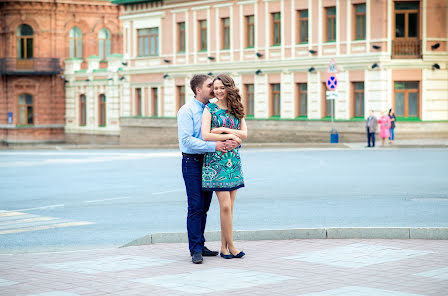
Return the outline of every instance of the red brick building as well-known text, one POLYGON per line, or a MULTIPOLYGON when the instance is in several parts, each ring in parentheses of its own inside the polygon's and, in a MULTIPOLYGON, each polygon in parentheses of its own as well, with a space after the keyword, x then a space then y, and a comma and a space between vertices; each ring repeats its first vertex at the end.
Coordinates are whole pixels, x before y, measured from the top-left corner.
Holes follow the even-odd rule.
POLYGON ((95 0, 52 1, 20 0, 0 0, 0 143, 29 143, 64 142, 65 108, 65 79, 63 75, 64 59, 82 59, 81 69, 87 69, 87 57, 97 56, 101 58, 101 67, 107 67, 107 56, 122 52, 122 43, 121 24, 119 19, 120 7, 107 1, 95 0))

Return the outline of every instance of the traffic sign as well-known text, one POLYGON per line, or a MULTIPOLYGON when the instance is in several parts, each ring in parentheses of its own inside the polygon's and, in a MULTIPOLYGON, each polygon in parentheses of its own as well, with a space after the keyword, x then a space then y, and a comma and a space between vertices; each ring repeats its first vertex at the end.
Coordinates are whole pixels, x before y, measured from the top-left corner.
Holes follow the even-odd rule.
POLYGON ((334 74, 339 73, 339 71, 336 64, 335 60, 332 58, 330 61, 330 62, 327 69, 327 73, 330 74, 334 74))
POLYGON ((326 99, 329 100, 337 100, 338 98, 338 92, 336 91, 326 91, 326 99))
POLYGON ((330 75, 327 80, 326 85, 328 90, 333 91, 337 88, 337 84, 338 84, 336 76, 332 75, 330 75))

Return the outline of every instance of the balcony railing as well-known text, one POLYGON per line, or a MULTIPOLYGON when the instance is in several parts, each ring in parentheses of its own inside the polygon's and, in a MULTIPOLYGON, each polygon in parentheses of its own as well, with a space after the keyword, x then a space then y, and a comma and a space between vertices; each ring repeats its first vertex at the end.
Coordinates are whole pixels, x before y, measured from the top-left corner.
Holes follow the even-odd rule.
POLYGON ((392 42, 393 52, 392 57, 395 58, 420 58, 422 54, 421 53, 421 40, 393 40, 392 42))
POLYGON ((56 75, 60 73, 61 69, 59 59, 55 58, 38 58, 28 59, 6 58, 0 58, 0 74, 5 75, 56 75))

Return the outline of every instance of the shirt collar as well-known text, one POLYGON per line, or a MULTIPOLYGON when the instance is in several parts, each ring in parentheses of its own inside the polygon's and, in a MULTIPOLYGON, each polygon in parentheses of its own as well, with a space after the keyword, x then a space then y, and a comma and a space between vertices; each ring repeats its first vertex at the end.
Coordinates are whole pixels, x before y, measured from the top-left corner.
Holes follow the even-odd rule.
POLYGON ((199 107, 200 105, 203 110, 205 108, 205 104, 204 104, 195 97, 194 96, 194 100, 198 105, 199 103, 199 107))

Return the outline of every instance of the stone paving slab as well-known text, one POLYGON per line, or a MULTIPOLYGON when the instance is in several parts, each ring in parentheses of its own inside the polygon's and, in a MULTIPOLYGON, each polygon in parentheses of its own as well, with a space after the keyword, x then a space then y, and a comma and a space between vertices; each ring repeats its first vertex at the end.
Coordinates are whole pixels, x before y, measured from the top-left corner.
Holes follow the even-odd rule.
MULTIPOLYGON (((446 296, 448 289, 448 240, 436 240, 324 239, 295 239, 288 240, 237 241, 237 246, 248 254, 241 259, 226 260, 219 257, 205 257, 202 265, 192 265, 187 243, 156 244, 141 246, 46 253, 27 253, 0 256, 0 295, 35 296, 120 295, 287 295, 317 296, 350 295, 398 296, 437 295, 446 296)), ((207 247, 218 250, 220 242, 208 242, 207 247)))

